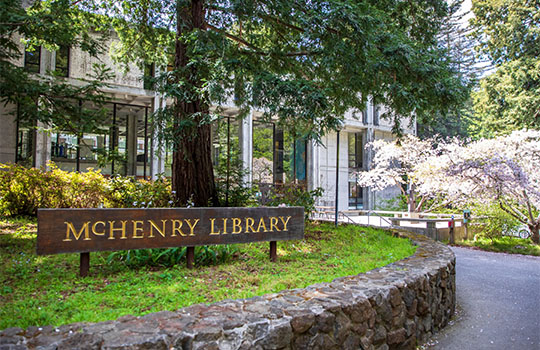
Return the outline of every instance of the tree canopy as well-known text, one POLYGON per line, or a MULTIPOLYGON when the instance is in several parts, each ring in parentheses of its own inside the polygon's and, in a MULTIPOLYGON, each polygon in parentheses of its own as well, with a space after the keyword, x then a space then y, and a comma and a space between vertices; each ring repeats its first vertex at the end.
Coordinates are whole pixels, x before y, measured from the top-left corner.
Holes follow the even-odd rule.
POLYGON ((472 9, 475 15, 471 22, 474 29, 473 36, 480 41, 479 52, 489 58, 495 66, 496 71, 482 80, 478 90, 473 95, 473 100, 475 113, 474 132, 480 136, 493 136, 507 133, 524 128, 535 129, 540 129, 540 58, 540 13, 538 9, 540 5, 539 0, 507 0, 501 1, 475 0, 472 9))
POLYGON ((509 135, 501 136, 491 139, 483 139, 464 145, 454 141, 439 145, 437 153, 415 167, 416 176, 421 177, 422 181, 418 188, 419 193, 433 195, 439 193, 444 194, 447 200, 455 205, 478 202, 485 203, 494 203, 517 220, 528 225, 533 235, 534 242, 539 243, 540 218, 540 176, 537 170, 540 165, 540 131, 515 131, 509 135))
MULTIPOLYGON (((186 148, 186 143, 194 141, 195 129, 198 133, 218 115, 221 109, 210 110, 209 106, 221 106, 232 100, 244 113, 251 109, 261 110, 266 121, 273 119, 280 127, 287 127, 292 134, 317 139, 326 132, 339 128, 347 110, 362 111, 369 96, 377 103, 385 104, 390 112, 386 116, 394 121, 394 131, 399 134, 402 117, 428 117, 437 112, 443 113, 460 101, 465 95, 464 83, 444 58, 444 52, 437 47, 436 35, 448 9, 444 0, 424 3, 393 1, 264 1, 249 0, 164 2, 158 1, 113 1, 103 2, 121 40, 117 55, 123 61, 153 62, 163 67, 174 56, 174 69, 156 78, 157 89, 175 101, 155 117, 165 128, 165 135, 175 139, 181 157, 176 159, 185 168, 195 161, 188 148, 201 151, 200 147, 186 148)), ((209 200, 210 193, 200 197, 195 191, 183 195, 179 202, 194 194, 199 205, 209 200)), ((192 181, 178 186, 192 188, 198 186, 192 181)), ((212 182, 210 174, 204 183, 212 182)), ((208 136, 199 134, 201 140, 208 136)))
MULTIPOLYGON (((378 104, 386 104, 389 112, 384 116, 394 121, 394 132, 400 133, 402 118, 416 116, 425 120, 436 113, 444 113, 463 100, 466 93, 463 80, 445 57, 445 52, 437 44, 438 31, 448 12, 446 1, 408 2, 394 0, 374 1, 288 1, 228 0, 224 1, 196 0, 161 1, 157 0, 80 0, 76 1, 62 0, 37 1, 29 8, 22 11, 15 0, 5 0, 12 6, 1 14, 8 17, 12 28, 6 34, 12 40, 11 34, 16 31, 32 43, 56 46, 65 43, 75 43, 91 52, 98 40, 92 40, 95 34, 113 27, 120 41, 112 49, 119 61, 146 64, 154 63, 162 73, 153 79, 157 91, 172 102, 154 116, 154 123, 163 127, 163 135, 174 141, 173 184, 180 204, 191 200, 197 205, 205 205, 216 198, 210 152, 210 124, 219 116, 222 105, 235 104, 243 115, 252 108, 263 112, 263 119, 275 121, 279 127, 287 127, 293 135, 316 139, 328 131, 340 128, 346 110, 362 111, 369 96, 378 104), (22 16, 20 21, 11 19, 13 13, 22 16)), ((16 96, 30 95, 26 89, 16 96)), ((9 92, 7 99, 14 100, 9 92)))

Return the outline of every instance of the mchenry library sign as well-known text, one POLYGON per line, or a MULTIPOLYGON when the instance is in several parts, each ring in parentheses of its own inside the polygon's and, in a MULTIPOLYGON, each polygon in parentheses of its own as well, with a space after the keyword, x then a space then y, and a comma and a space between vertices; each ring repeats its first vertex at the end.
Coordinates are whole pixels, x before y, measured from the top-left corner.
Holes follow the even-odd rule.
POLYGON ((37 255, 64 253, 81 253, 81 275, 87 275, 89 260, 89 252, 173 247, 188 246, 187 257, 188 268, 193 265, 193 247, 203 245, 231 244, 264 241, 270 241, 270 258, 276 260, 276 241, 283 240, 302 239, 304 235, 304 207, 263 207, 261 208, 153 208, 141 209, 137 208, 115 209, 38 209, 37 255))

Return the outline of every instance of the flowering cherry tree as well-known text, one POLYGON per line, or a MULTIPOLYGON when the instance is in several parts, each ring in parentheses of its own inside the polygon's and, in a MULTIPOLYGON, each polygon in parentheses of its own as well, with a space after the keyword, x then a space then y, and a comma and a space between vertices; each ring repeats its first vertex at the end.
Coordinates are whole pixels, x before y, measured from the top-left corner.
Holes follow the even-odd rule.
POLYGON ((533 234, 532 238, 535 243, 539 244, 540 211, 540 131, 535 131, 517 131, 507 136, 503 136, 492 139, 483 139, 467 145, 461 145, 456 142, 450 142, 441 146, 438 154, 434 154, 415 168, 415 176, 423 178, 417 189, 422 194, 444 193, 447 198, 455 204, 471 202, 496 202, 500 208, 522 223, 527 225, 533 234))
POLYGON ((370 187, 375 190, 382 190, 396 185, 407 199, 408 207, 408 212, 415 212, 420 210, 425 202, 431 196, 426 192, 419 196, 416 188, 421 185, 423 178, 416 176, 416 168, 423 163, 429 158, 435 155, 435 151, 432 146, 432 140, 422 140, 410 135, 406 135, 402 139, 393 141, 379 140, 368 143, 367 148, 373 153, 373 157, 370 171, 362 171, 358 172, 358 185, 370 187))

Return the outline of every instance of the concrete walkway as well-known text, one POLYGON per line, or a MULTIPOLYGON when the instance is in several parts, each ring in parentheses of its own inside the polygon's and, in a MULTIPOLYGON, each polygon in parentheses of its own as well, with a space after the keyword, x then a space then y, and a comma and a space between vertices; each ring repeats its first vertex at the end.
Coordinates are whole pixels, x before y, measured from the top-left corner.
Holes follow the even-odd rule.
POLYGON ((421 348, 425 349, 464 350, 472 349, 477 350, 487 349, 500 350, 540 350, 540 257, 535 257, 486 252, 463 248, 453 248, 457 258, 456 275, 458 311, 453 322, 421 348))

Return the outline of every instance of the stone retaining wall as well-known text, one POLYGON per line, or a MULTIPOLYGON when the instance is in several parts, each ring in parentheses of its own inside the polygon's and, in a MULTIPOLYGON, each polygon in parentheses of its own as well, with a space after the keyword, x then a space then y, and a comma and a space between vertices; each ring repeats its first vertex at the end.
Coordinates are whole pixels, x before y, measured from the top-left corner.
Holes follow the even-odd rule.
POLYGON ((416 253, 411 257, 361 275, 337 278, 333 282, 313 285, 303 289, 296 289, 242 300, 228 300, 208 305, 194 305, 174 312, 166 311, 146 315, 141 317, 125 316, 117 320, 91 324, 80 323, 57 327, 30 327, 25 330, 17 328, 6 329, 0 333, 0 350, 15 349, 164 349, 415 349, 416 345, 422 343, 435 331, 445 326, 455 311, 455 258, 451 250, 443 245, 416 234, 401 232, 398 234, 411 238, 418 246, 416 253))

